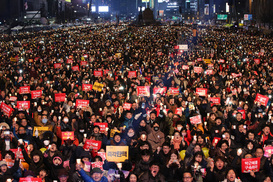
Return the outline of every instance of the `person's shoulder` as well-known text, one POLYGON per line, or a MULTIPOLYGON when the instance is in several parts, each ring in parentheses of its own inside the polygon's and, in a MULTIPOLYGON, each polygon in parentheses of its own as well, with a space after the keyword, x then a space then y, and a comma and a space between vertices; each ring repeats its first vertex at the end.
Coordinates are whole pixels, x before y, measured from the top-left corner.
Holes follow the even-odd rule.
POLYGON ((101 180, 101 182, 108 182, 108 180, 104 175, 101 180))

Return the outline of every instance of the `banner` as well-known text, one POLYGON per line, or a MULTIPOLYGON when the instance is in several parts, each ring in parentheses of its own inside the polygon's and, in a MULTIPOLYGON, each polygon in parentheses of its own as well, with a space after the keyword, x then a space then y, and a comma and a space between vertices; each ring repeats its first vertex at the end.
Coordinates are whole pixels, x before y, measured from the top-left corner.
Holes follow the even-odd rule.
POLYGON ((214 137, 212 143, 213 144, 215 144, 215 147, 221 139, 222 138, 216 137, 214 137))
POLYGON ((202 123, 201 115, 197 115, 197 116, 190 117, 190 121, 192 125, 198 124, 202 123))
POLYGON ((103 142, 89 139, 86 139, 86 141, 83 147, 85 149, 90 149, 91 146, 92 148, 92 150, 99 150, 101 147, 101 143, 103 142))
POLYGON ((260 64, 260 59, 254 59, 254 61, 256 64, 260 64))
POLYGON ((29 94, 30 92, 30 86, 22 86, 24 87, 20 87, 19 95, 20 94, 29 94))
POLYGON ((214 103, 212 104, 220 105, 221 101, 220 103, 220 97, 210 97, 210 102, 214 103))
POLYGON ((69 139, 74 140, 74 131, 69 131, 71 132, 62 132, 62 140, 68 140, 69 139))
POLYGON ((181 116, 183 111, 182 108, 176 108, 175 113, 176 114, 180 116, 181 116))
POLYGON ((258 172, 260 168, 260 158, 249 158, 245 159, 242 159, 241 164, 242 173, 250 173, 251 171, 256 172, 258 172))
POLYGON ((123 161, 128 160, 129 156, 129 150, 128 146, 106 146, 106 158, 108 161, 109 162, 125 162, 123 161))
POLYGON ((94 123, 94 126, 99 126, 100 128, 100 133, 104 133, 106 130, 107 127, 108 129, 108 123, 94 123))
POLYGON ((206 64, 210 64, 211 63, 211 59, 204 59, 204 61, 206 64))
POLYGON ((92 89, 92 84, 82 84, 82 90, 85 91, 91 91, 92 89))
POLYGON ((201 73, 203 72, 203 68, 201 67, 194 67, 194 73, 202 74, 201 73))
POLYGON ((55 102, 64 102, 66 98, 66 93, 56 93, 55 96, 55 102))
POLYGON ((17 98, 16 96, 10 96, 10 97, 9 101, 14 102, 18 99, 17 98))
POLYGON ((42 179, 40 178, 33 178, 28 177, 24 178, 20 178, 19 181, 20 182, 42 182, 42 179))
POLYGON ((220 63, 225 63, 225 60, 224 59, 220 59, 219 62, 220 63))
POLYGON ((17 101, 17 106, 18 110, 29 109, 30 109, 30 101, 17 101))
POLYGON ((202 58, 197 58, 197 61, 200 62, 202 61, 202 58))
POLYGON ((61 68, 61 63, 55 63, 54 65, 54 69, 58 69, 61 68))
POLYGON ((35 137, 37 132, 38 136, 42 135, 44 132, 49 131, 49 127, 42 127, 34 126, 33 133, 33 137, 34 135, 35 137))
POLYGON ((103 75, 103 71, 94 71, 94 76, 97 77, 102 77, 103 75))
POLYGON ((1 110, 9 117, 13 111, 12 107, 11 107, 3 102, 2 102, 0 106, 1 110))
POLYGON ((168 94, 173 95, 179 95, 179 88, 170 87, 168 91, 168 94))
POLYGON ((124 110, 130 110, 132 105, 131 103, 124 103, 123 106, 124 110))
POLYGON ((95 168, 101 168, 99 169, 103 170, 103 162, 93 162, 91 163, 92 169, 95 168))
POLYGON ((128 74, 128 78, 133 78, 137 77, 136 71, 129 71, 128 74))
POLYGON ((264 147, 264 156, 268 158, 270 158, 273 153, 273 147, 271 146, 267 146, 269 147, 264 147))
POLYGON ((106 153, 104 152, 98 152, 97 155, 101 157, 103 162, 106 160, 106 153))
POLYGON ((182 69, 185 70, 189 70, 189 65, 182 65, 182 69))
POLYGON ((101 92, 103 87, 104 87, 104 85, 100 83, 96 82, 95 82, 92 88, 92 89, 96 91, 101 92))
POLYGON ((242 73, 237 74, 235 73, 231 73, 231 75, 234 79, 235 78, 242 76, 242 73))
POLYGON ((154 87, 153 90, 153 94, 158 94, 158 93, 162 95, 165 93, 166 93, 167 89, 167 87, 159 88, 154 87))
POLYGON ((150 86, 137 86, 137 96, 145 96, 150 97, 150 86))
POLYGON ((262 105, 267 106, 269 99, 269 97, 262 95, 258 93, 257 94, 255 100, 255 102, 260 102, 261 104, 262 105))
POLYGON ((35 91, 31 91, 31 99, 41 98, 42 94, 42 90, 33 90, 35 91))
POLYGON ((81 108, 84 108, 89 106, 89 100, 76 99, 76 107, 79 108, 77 107, 81 108))
POLYGON ((66 63, 68 64, 72 64, 73 62, 73 60, 71 59, 67 59, 66 63))
POLYGON ((73 66, 72 69, 72 71, 80 71, 78 64, 77 66, 73 66))
POLYGON ((82 66, 87 66, 87 61, 81 61, 80 64, 82 66))
POLYGON ((196 88, 196 94, 200 96, 206 96, 207 95, 207 91, 209 91, 205 88, 196 88))
POLYGON ((213 70, 211 69, 209 69, 205 71, 205 75, 213 75, 213 70))
MULTIPOLYGON (((21 148, 19 148, 19 159, 20 159, 24 161, 24 159, 21 148)), ((18 151, 17 147, 16 149, 10 149, 10 152, 11 150, 14 154, 16 159, 16 156, 17 158, 16 154, 18 151)))

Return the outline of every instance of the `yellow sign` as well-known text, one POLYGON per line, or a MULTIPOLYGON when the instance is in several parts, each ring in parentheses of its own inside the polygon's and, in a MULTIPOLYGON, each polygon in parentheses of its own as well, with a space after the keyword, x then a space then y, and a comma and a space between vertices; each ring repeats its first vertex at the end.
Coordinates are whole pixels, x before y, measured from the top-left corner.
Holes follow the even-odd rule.
POLYGON ((11 57, 10 60, 12 62, 17 62, 18 59, 14 57, 11 57))
POLYGON ((204 59, 204 62, 207 64, 211 64, 211 59, 204 59))
POLYGON ((114 55, 118 58, 121 58, 121 53, 117 53, 114 55))
POLYGON ((45 132, 50 130, 49 129, 48 127, 36 127, 35 125, 33 132, 33 136, 37 136, 36 135, 37 132, 39 137, 41 135, 45 132))
POLYGON ((96 82, 95 82, 92 88, 92 89, 96 91, 101 92, 103 87, 104 87, 104 85, 100 83, 96 82))
POLYGON ((106 158, 108 161, 109 162, 123 162, 128 159, 129 154, 129 150, 128 146, 106 146, 106 158))

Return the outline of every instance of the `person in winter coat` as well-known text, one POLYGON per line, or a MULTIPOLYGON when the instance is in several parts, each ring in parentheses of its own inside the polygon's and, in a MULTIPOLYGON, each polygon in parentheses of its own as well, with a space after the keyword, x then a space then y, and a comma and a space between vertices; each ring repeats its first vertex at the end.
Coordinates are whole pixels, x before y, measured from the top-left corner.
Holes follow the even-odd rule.
POLYGON ((91 177, 87 175, 83 169, 78 166, 80 165, 76 165, 76 169, 80 172, 79 173, 84 181, 85 182, 108 182, 107 178, 104 176, 103 175, 103 171, 99 168, 95 168, 92 170, 92 174, 91 177))
POLYGON ((141 159, 137 162, 135 166, 134 173, 138 176, 139 176, 144 173, 148 171, 149 169, 149 165, 150 163, 153 159, 149 150, 146 149, 141 151, 141 159))
POLYGON ((176 182, 181 180, 182 179, 182 175, 183 171, 182 169, 183 165, 179 154, 177 150, 173 149, 171 151, 166 164, 164 167, 163 173, 166 179, 168 179, 169 182, 176 182))
POLYGON ((145 172, 144 174, 139 177, 139 181, 142 182, 165 182, 165 179, 163 175, 159 172, 160 170, 159 163, 155 162, 157 161, 152 161, 150 164, 149 171, 145 172))
POLYGON ((16 159, 14 165, 10 168, 8 168, 7 164, 8 163, 4 161, 0 161, 0 181, 4 181, 5 178, 11 176, 18 170, 19 166, 19 154, 18 156, 19 152, 16 157, 16 159))
POLYGON ((230 168, 231 169, 228 169, 226 173, 226 178, 222 181, 225 182, 241 182, 241 180, 237 178, 237 177, 236 173, 234 169, 230 168))
POLYGON ((226 171, 225 162, 225 158, 221 156, 218 156, 214 159, 215 160, 210 162, 210 167, 207 171, 207 174, 205 178, 206 181, 223 181, 225 177, 226 171))
POLYGON ((148 142, 151 144, 153 152, 155 152, 157 148, 163 146, 161 145, 165 142, 165 138, 164 133, 159 130, 159 123, 155 122, 156 123, 153 123, 152 127, 152 131, 148 136, 148 142))

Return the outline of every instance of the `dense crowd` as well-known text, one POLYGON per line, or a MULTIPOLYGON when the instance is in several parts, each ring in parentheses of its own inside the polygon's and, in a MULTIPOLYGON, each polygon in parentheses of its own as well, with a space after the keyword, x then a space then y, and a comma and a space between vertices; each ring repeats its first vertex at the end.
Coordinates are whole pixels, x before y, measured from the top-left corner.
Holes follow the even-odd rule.
POLYGON ((198 27, 197 46, 193 44, 192 26, 149 26, 143 27, 125 26, 84 26, 12 35, 1 35, 0 52, 0 96, 1 108, 0 127, 1 131, 0 146, 1 157, 0 166, 0 181, 18 181, 26 178, 39 179, 43 182, 60 181, 82 182, 105 181, 180 182, 201 181, 247 182, 272 181, 273 173, 273 136, 271 132, 273 124, 273 92, 273 73, 272 69, 273 53, 273 42, 271 37, 242 30, 236 30, 211 27, 198 27), (177 46, 179 40, 188 45, 190 50, 182 50, 177 46))

